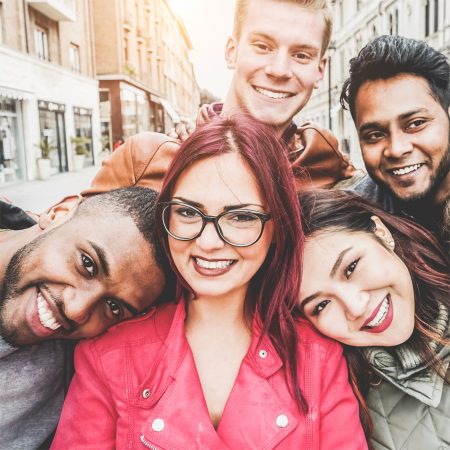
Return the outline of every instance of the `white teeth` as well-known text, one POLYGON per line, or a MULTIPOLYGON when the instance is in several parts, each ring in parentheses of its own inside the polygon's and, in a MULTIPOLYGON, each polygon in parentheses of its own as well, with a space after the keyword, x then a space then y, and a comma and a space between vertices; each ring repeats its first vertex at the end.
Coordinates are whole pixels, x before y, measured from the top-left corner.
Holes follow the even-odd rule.
POLYGON ((55 318, 47 303, 43 298, 41 293, 39 292, 37 296, 37 303, 39 319, 43 326, 52 330, 55 330, 61 327, 61 325, 55 318))
POLYGON ((282 99, 291 96, 291 94, 283 92, 276 92, 257 87, 254 87, 255 90, 260 93, 270 98, 277 99, 282 99))
POLYGON ((386 317, 389 307, 389 300, 387 296, 383 301, 383 302, 377 314, 373 320, 366 325, 366 327, 368 327, 372 328, 377 326, 381 323, 383 322, 386 317))
POLYGON ((413 165, 397 169, 391 171, 396 175, 402 175, 407 174, 414 171, 419 170, 417 169, 421 167, 421 164, 417 164, 413 165))
POLYGON ((199 258, 195 258, 196 263, 201 267, 203 268, 210 269, 223 269, 229 266, 233 263, 233 260, 215 261, 207 261, 199 258))

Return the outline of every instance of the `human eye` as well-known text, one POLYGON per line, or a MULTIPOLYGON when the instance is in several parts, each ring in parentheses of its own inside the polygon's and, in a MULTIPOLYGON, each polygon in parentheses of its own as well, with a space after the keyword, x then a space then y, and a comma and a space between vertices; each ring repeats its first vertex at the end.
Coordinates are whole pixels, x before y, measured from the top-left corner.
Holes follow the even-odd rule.
POLYGON ((426 120, 422 118, 418 118, 414 119, 408 123, 406 129, 409 130, 415 131, 422 128, 422 124, 423 126, 426 122, 426 120))
POLYGON ((199 212, 192 208, 188 206, 176 205, 173 211, 175 215, 179 217, 184 219, 188 219, 199 218, 200 216, 199 212))
POLYGON ((259 221, 259 217, 255 214, 250 212, 242 211, 231 211, 226 216, 227 221, 231 223, 235 226, 251 226, 259 221))
POLYGON ((373 131, 367 133, 362 136, 362 139, 365 143, 370 144, 376 143, 380 141, 384 136, 384 135, 385 134, 380 131, 373 131))
POLYGON ((109 311, 114 318, 119 318, 123 315, 123 311, 122 307, 119 302, 113 299, 107 299, 106 302, 109 311))
POLYGON ((258 50, 262 52, 265 52, 270 50, 270 46, 266 43, 261 41, 254 41, 252 45, 258 50))
POLYGON ((345 268, 345 272, 344 273, 347 279, 349 278, 356 268, 359 261, 359 259, 353 261, 345 268))
POLYGON ((301 61, 308 61, 311 59, 311 55, 305 52, 298 52, 293 54, 294 59, 301 61))
POLYGON ((97 267, 95 263, 90 257, 85 254, 81 254, 81 263, 83 268, 92 279, 97 273, 97 267))
POLYGON ((323 300, 315 305, 311 313, 312 316, 318 316, 321 312, 326 307, 329 302, 330 304, 330 300, 323 300))

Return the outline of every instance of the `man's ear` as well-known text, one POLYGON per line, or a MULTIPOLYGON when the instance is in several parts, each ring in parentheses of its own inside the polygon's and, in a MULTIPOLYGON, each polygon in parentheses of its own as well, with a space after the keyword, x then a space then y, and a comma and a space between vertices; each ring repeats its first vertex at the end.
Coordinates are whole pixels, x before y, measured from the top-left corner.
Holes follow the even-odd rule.
POLYGON ((235 38, 230 36, 227 41, 225 51, 225 58, 227 65, 228 69, 235 69, 236 65, 237 49, 237 42, 235 38))
POLYGON ((314 85, 314 89, 320 88, 319 87, 321 82, 324 76, 325 70, 328 64, 328 58, 327 56, 323 56, 319 62, 318 69, 318 75, 316 78, 314 85))
POLYGON ((378 216, 371 216, 371 219, 374 224, 374 233, 382 242, 389 250, 393 251, 395 248, 395 242, 391 233, 385 225, 378 216))
POLYGON ((40 215, 38 221, 39 227, 43 230, 60 224, 68 220, 72 217, 78 206, 84 199, 79 195, 76 196, 69 196, 65 198, 60 202, 53 206, 48 210, 40 215))

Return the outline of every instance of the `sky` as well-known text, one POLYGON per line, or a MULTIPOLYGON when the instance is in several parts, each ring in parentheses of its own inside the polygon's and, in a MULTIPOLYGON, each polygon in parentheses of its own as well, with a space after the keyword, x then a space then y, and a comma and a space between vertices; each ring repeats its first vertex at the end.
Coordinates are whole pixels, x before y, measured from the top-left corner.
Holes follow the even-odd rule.
POLYGON ((196 77, 200 88, 205 88, 215 95, 224 100, 232 77, 232 72, 226 66, 224 54, 226 41, 232 30, 235 0, 168 0, 173 10, 183 21, 186 27, 194 48, 191 54, 191 60, 193 64, 196 77))

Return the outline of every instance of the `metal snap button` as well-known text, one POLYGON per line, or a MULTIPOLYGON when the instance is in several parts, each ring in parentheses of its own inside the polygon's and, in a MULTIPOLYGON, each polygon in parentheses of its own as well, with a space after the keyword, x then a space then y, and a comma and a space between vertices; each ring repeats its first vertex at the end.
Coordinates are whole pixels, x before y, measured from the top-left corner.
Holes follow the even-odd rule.
POLYGON ((259 353, 260 358, 264 358, 263 359, 267 357, 267 353, 268 354, 266 350, 260 350, 259 353))
POLYGON ((145 399, 148 399, 150 397, 151 393, 150 389, 144 389, 142 393, 142 397, 145 399))
POLYGON ((284 415, 279 415, 276 419, 276 425, 280 428, 285 428, 288 424, 288 420, 287 416, 283 414, 284 415))
POLYGON ((165 426, 164 420, 160 418, 156 418, 152 423, 152 429, 157 432, 159 432, 163 430, 165 426))

